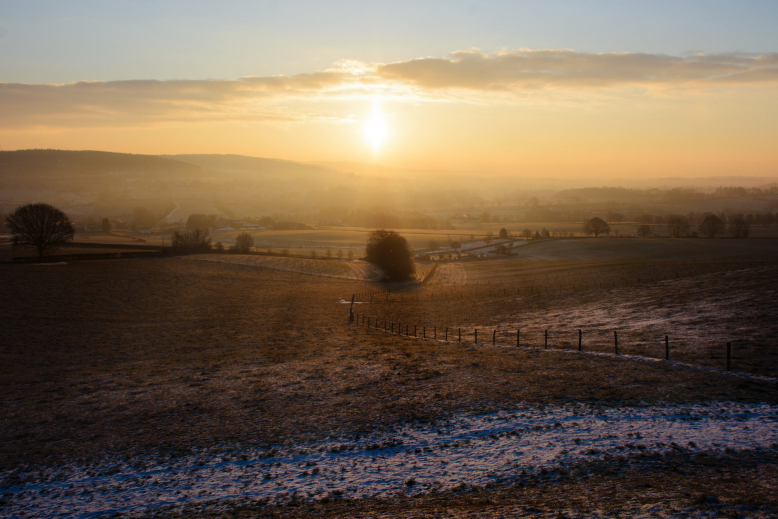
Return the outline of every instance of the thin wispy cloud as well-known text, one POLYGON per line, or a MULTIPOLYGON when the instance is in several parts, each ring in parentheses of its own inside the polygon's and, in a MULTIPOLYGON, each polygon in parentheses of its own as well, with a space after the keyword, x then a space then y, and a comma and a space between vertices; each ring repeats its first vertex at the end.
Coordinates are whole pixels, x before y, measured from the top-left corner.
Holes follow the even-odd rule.
POLYGON ((541 96, 559 90, 587 92, 617 88, 646 87, 674 88, 758 85, 778 82, 778 54, 748 55, 722 54, 681 57, 653 54, 607 53, 581 53, 570 50, 523 50, 489 54, 471 50, 454 52, 447 58, 432 57, 382 64, 341 61, 332 70, 290 76, 248 77, 232 80, 171 80, 85 81, 63 84, 0 83, 0 110, 4 115, 1 127, 90 127, 155 124, 174 122, 249 121, 300 121, 320 117, 338 121, 338 116, 301 107, 301 103, 320 100, 351 101, 377 95, 400 100, 431 101, 453 95, 478 94, 482 103, 485 95, 499 95, 502 103, 506 94, 541 96))

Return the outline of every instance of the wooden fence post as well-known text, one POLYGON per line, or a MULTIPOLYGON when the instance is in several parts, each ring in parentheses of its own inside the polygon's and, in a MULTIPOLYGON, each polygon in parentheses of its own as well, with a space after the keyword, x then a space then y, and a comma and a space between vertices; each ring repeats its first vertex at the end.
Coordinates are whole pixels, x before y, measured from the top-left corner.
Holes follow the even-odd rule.
POLYGON ((423 328, 423 338, 426 339, 426 325, 424 325, 423 328))
POLYGON ((448 327, 446 327, 445 332, 445 339, 447 343, 448 341, 448 327))
POLYGON ((727 346, 727 371, 729 371, 732 367, 731 361, 732 357, 732 343, 728 341, 727 346))
POLYGON ((520 329, 517 329, 517 341, 516 346, 519 347, 520 345, 520 329))
POLYGON ((458 329, 459 335, 459 341, 461 344, 461 328, 458 329))
POLYGON ((496 330, 494 330, 493 333, 493 346, 497 345, 496 344, 496 330))
POLYGON ((434 338, 436 341, 437 337, 436 326, 434 326, 434 338))
POLYGON ((414 337, 417 337, 417 325, 414 325, 414 337))
POLYGON ((545 330, 544 337, 544 347, 547 348, 548 346, 548 330, 545 330))
POLYGON ((477 346, 478 342, 477 338, 478 332, 477 334, 477 329, 474 329, 475 343, 477 346))
POLYGON ((583 330, 579 329, 578 338, 578 350, 579 352, 582 351, 582 331, 583 330))
POLYGON ((617 331, 614 331, 614 338, 615 354, 618 355, 618 340, 617 331))
POLYGON ((665 360, 668 361, 669 361, 670 356, 669 347, 669 339, 668 335, 665 335, 665 360))

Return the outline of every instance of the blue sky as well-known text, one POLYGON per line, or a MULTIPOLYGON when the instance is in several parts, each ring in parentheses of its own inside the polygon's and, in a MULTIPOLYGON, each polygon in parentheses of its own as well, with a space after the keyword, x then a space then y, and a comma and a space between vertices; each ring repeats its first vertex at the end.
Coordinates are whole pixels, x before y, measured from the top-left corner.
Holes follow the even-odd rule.
POLYGON ((778 51, 778 1, 625 1, 469 2, 451 1, 316 2, 90 1, 0 1, 0 82, 59 83, 81 80, 238 78, 243 76, 293 74, 324 70, 341 58, 383 63, 427 56, 447 56, 450 52, 477 47, 487 53, 523 48, 569 48, 581 52, 639 52, 683 56, 692 53, 762 53, 778 51))

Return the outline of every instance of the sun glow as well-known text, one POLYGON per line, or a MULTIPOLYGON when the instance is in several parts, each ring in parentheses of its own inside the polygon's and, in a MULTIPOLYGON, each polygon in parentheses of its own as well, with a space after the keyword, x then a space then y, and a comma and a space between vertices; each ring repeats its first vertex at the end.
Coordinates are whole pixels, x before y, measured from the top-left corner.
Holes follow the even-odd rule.
POLYGON ((381 146, 385 140, 387 135, 387 128, 380 103, 374 103, 372 113, 365 129, 366 135, 374 151, 377 151, 381 146))

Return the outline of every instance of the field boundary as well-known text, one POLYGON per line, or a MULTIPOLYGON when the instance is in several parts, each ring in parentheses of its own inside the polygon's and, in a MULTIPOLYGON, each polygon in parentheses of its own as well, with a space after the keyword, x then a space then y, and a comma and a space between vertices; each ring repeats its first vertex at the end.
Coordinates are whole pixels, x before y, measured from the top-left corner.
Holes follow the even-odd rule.
MULTIPOLYGON (((509 345, 503 342, 497 343, 493 334, 492 347, 537 352, 546 352, 587 355, 644 362, 660 362, 672 366, 677 366, 689 369, 727 375, 773 383, 778 383, 778 378, 723 369, 710 366, 680 362, 667 359, 637 355, 567 349, 549 347, 523 346, 519 344, 509 345)), ((398 330, 395 334, 393 321, 391 330, 386 329, 387 321, 378 321, 374 319, 372 323, 369 316, 365 322, 365 315, 355 314, 355 326, 363 327, 368 331, 378 331, 412 340, 436 342, 445 344, 478 347, 490 346, 489 342, 481 341, 477 341, 459 340, 445 340, 434 337, 426 337, 426 327, 424 327, 423 336, 418 336, 418 325, 413 325, 413 335, 409 333, 410 325, 406 325, 408 332, 403 335, 400 322, 396 323, 398 330), (384 322, 384 328, 379 327, 379 322, 384 322)), ((445 330, 457 330, 461 336, 461 328, 449 328, 445 330)), ((472 328, 476 331, 480 328, 472 328)), ((729 353, 729 342, 727 348, 729 353)))

